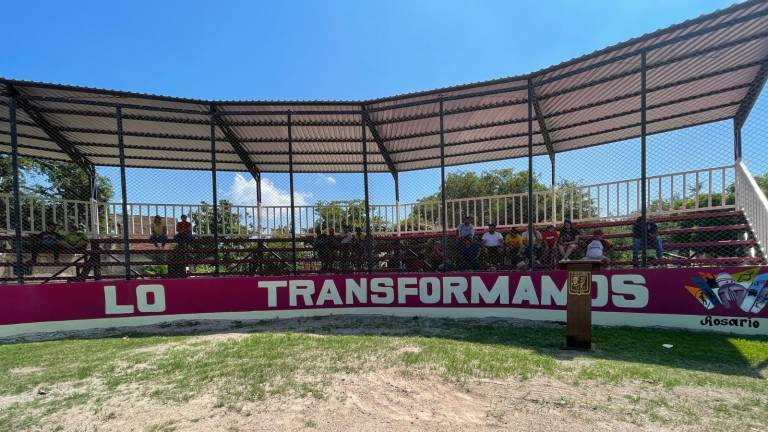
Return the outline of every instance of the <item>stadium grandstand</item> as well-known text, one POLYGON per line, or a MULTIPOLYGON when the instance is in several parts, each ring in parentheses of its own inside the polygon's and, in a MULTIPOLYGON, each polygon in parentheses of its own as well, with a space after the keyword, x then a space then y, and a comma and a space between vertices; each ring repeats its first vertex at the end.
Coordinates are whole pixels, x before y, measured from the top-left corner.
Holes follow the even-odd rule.
POLYGON ((526 75, 370 100, 342 101, 221 101, 188 99, 0 78, 0 150, 13 178, 0 193, 0 283, 15 283, 204 276, 477 270, 553 271, 559 259, 585 256, 588 242, 599 236, 611 268, 763 265, 768 241, 768 205, 758 172, 766 171, 763 153, 745 154, 743 142, 762 149, 766 121, 753 121, 768 72, 768 1, 749 1, 526 75), (134 169, 163 170, 170 176, 182 169, 205 173, 206 183, 174 186, 208 191, 210 202, 132 201, 126 171, 134 169), (21 187, 19 175, 27 159, 66 162, 88 178, 90 186, 74 196, 45 196, 21 187), (296 193, 295 176, 313 173, 359 175, 363 194, 356 200, 309 203, 296 193), (451 170, 478 167, 494 174, 515 165, 519 188, 499 187, 486 194, 451 190, 451 170), (253 203, 219 200, 218 175, 228 172, 241 173, 257 186, 253 203), (120 169, 119 200, 102 200, 98 193, 98 170, 105 167, 120 169), (435 179, 436 194, 414 200, 399 200, 402 177, 409 176, 408 184, 435 179), (265 202, 261 197, 269 175, 286 176, 289 202, 265 202), (371 202, 368 182, 371 175, 391 176, 393 201, 371 202), (621 174, 610 180, 581 181, 595 171, 611 172, 609 165, 624 167, 621 174), (466 220, 472 232, 464 245, 460 226, 466 220), (649 171, 649 165, 662 160, 666 171, 649 171), (562 233, 566 222, 579 231, 577 236, 562 233), (493 224, 500 236, 483 236, 493 224), (576 153, 584 162, 571 163, 576 153))

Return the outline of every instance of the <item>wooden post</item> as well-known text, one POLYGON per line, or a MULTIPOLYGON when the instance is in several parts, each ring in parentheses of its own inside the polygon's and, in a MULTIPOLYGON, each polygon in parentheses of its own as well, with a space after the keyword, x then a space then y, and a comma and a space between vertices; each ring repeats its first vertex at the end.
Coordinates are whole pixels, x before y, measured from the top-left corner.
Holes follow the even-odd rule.
POLYGON ((565 349, 592 350, 592 314, 591 309, 592 293, 592 272, 600 269, 601 262, 597 260, 575 260, 571 261, 561 261, 560 266, 568 271, 566 340, 565 349))

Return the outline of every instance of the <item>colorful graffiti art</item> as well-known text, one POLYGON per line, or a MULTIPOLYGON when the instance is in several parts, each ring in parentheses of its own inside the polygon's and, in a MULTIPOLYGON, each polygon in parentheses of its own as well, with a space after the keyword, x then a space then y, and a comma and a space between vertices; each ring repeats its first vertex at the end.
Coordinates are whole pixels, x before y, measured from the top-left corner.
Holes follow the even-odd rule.
POLYGON ((760 267, 732 273, 723 272, 717 273, 699 272, 699 277, 692 278, 692 283, 685 286, 686 290, 703 306, 708 310, 719 309, 724 311, 740 309, 747 313, 756 314, 762 311, 768 303, 768 272, 759 274, 760 267))

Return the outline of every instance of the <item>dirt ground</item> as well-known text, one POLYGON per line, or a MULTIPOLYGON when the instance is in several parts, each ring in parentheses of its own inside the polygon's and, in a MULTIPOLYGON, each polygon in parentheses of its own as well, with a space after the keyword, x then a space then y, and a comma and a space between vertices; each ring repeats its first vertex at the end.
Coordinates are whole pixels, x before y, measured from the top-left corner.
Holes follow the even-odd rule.
MULTIPOLYGON (((147 397, 146 389, 132 389, 130 383, 111 393, 99 379, 50 387, 12 396, 0 396, 0 410, 16 403, 47 399, 62 400, 84 390, 93 396, 85 403, 48 415, 31 430, 68 432, 181 431, 203 432, 222 431, 485 431, 509 430, 554 432, 558 431, 721 430, 722 424, 688 426, 679 414, 679 406, 697 407, 715 392, 720 400, 738 401, 740 396, 736 391, 679 387, 667 389, 641 382, 610 385, 584 381, 582 385, 572 386, 547 377, 491 379, 469 379, 455 382, 447 381, 436 373, 422 371, 415 373, 407 369, 382 365, 382 369, 363 373, 340 373, 332 375, 324 397, 280 395, 223 406, 215 391, 199 390, 200 397, 181 403, 159 400, 147 397), (662 395, 676 404, 677 413, 662 421, 648 417, 647 411, 637 407, 650 403, 662 395)), ((248 338, 248 331, 216 333, 219 323, 208 324, 209 334, 194 336, 193 341, 214 343, 248 338)), ((261 329, 289 330, 294 327, 307 333, 313 325, 322 326, 326 322, 293 320, 259 325, 261 329)), ((87 337, 102 337, 114 331, 108 330, 79 335, 87 337)), ((173 348, 173 343, 146 348, 157 352, 173 348)), ((34 373, 33 367, 11 370, 12 374, 34 373)), ((400 351, 417 353, 422 349, 416 346, 403 346, 400 351)), ((27 335, 26 340, 50 339, 52 335, 27 335)), ((356 321, 350 321, 349 332, 356 333, 356 321)), ((142 329, 151 333, 164 331, 153 327, 142 329)), ((192 326, 189 331, 201 331, 200 327, 192 326)), ((561 363, 584 361, 576 358, 561 363)), ((230 324, 221 324, 222 331, 230 324)))

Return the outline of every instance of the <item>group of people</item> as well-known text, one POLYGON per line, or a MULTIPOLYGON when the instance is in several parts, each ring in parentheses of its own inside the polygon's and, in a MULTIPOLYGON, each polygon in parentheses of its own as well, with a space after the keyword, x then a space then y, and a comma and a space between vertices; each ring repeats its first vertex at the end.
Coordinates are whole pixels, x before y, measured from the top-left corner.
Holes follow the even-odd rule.
POLYGON ((88 242, 88 237, 85 231, 85 226, 81 224, 70 224, 67 231, 63 232, 59 232, 59 227, 55 222, 47 223, 45 230, 31 237, 31 243, 30 247, 31 257, 27 264, 28 266, 36 263, 40 253, 50 253, 53 255, 54 263, 58 264, 60 260, 60 255, 62 251, 80 251, 86 249, 88 242))
POLYGON ((317 257, 321 264, 320 271, 324 273, 334 271, 334 264, 338 261, 340 265, 340 270, 349 270, 350 268, 361 269, 364 261, 362 258, 365 254, 365 236, 360 227, 355 227, 354 230, 348 226, 344 227, 342 235, 336 235, 335 229, 331 227, 324 231, 319 225, 315 230, 315 236, 311 243, 317 257))
MULTIPOLYGON (((505 235, 497 231, 495 224, 490 224, 485 232, 477 239, 476 230, 471 217, 465 217, 456 230, 456 253, 454 259, 448 257, 444 258, 441 250, 433 254, 447 265, 458 270, 479 270, 483 267, 494 271, 499 265, 504 264, 521 269, 529 268, 531 255, 534 260, 534 265, 553 269, 558 261, 571 259, 578 250, 583 259, 599 260, 605 264, 609 262, 608 253, 613 246, 601 229, 595 229, 589 234, 583 234, 566 218, 562 226, 558 231, 553 224, 540 229, 533 229, 531 238, 527 229, 514 227, 505 235)), ((663 258, 663 246, 657 225, 653 221, 646 224, 647 247, 655 249, 657 259, 663 258)), ((633 265, 637 266, 639 253, 643 247, 642 233, 643 229, 643 220, 640 216, 633 224, 632 239, 633 265)))
MULTIPOLYGON (((161 216, 157 215, 153 219, 150 228, 150 235, 149 240, 157 248, 165 248, 165 246, 168 241, 168 232, 167 227, 161 216)), ((177 221, 174 240, 179 247, 184 247, 195 238, 192 231, 192 225, 188 220, 187 215, 181 214, 179 223, 177 221)))

